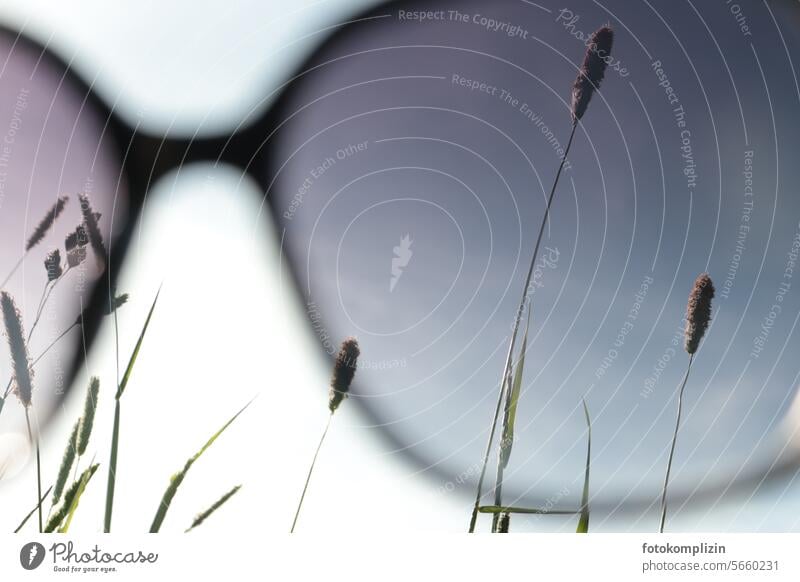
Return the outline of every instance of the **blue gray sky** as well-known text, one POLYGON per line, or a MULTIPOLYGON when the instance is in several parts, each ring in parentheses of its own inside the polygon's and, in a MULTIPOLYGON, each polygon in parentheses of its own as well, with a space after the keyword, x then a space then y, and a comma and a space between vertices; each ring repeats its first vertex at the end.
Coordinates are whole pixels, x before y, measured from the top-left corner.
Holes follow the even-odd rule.
POLYGON ((297 268, 321 334, 359 336, 365 361, 358 375, 358 400, 374 414, 376 431, 388 431, 402 449, 422 460, 422 472, 474 475, 494 407, 510 328, 549 189, 570 130, 569 92, 585 49, 582 39, 604 23, 614 27, 613 64, 580 125, 556 197, 535 283, 526 371, 506 492, 511 499, 542 502, 565 485, 577 495, 582 483, 586 435, 580 401, 585 396, 593 418, 593 488, 598 501, 655 500, 662 480, 676 409, 675 393, 689 360, 681 345, 686 300, 696 275, 707 270, 717 285, 713 322, 692 369, 677 451, 673 490, 687 492, 721 483, 772 461, 787 437, 776 429, 788 412, 797 384, 798 275, 796 270, 800 215, 795 193, 799 91, 791 59, 798 42, 797 11, 787 3, 747 4, 668 2, 465 3, 425 16, 389 10, 331 47, 300 82, 296 110, 276 139, 281 171, 270 193, 283 213, 284 245, 297 268), (393 251, 408 234, 411 256, 391 289, 393 251))

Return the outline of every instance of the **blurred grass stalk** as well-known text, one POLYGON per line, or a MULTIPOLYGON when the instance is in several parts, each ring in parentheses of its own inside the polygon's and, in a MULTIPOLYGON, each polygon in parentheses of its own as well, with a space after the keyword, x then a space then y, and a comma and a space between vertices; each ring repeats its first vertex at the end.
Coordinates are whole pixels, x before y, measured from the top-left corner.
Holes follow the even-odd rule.
POLYGON ((189 470, 192 466, 216 440, 249 406, 253 402, 251 400, 225 423, 217 432, 213 434, 198 452, 187 460, 181 470, 171 476, 169 484, 162 497, 150 528, 150 533, 158 533, 169 509, 173 499, 189 470))
POLYGON ((110 533, 112 518, 119 444, 120 420, 121 413, 120 406, 120 400, 127 386, 152 316, 157 303, 161 288, 159 287, 141 331, 136 344, 115 395, 115 406, 108 474, 104 518, 104 533, 110 533))
POLYGON ((185 534, 199 526, 241 489, 241 485, 238 485, 227 492, 215 502, 207 509, 196 516, 189 528, 185 529, 185 534))
POLYGON ((339 406, 348 395, 355 373, 360 352, 358 341, 352 337, 348 337, 342 342, 334 365, 330 384, 329 401, 329 414, 327 422, 314 454, 301 494, 291 527, 290 533, 294 533, 317 460, 331 424, 333 416, 339 406))
POLYGON ((587 452, 584 485, 582 495, 580 519, 575 533, 588 533, 589 527, 589 520, 590 516, 589 503, 590 468, 591 460, 591 422, 588 408, 585 398, 582 400, 587 428, 587 452))
MULTIPOLYGON (((476 497, 473 507, 469 528, 469 533, 474 533, 478 512, 483 491, 483 484, 492 448, 494 436, 503 402, 507 397, 507 386, 510 382, 512 361, 525 304, 528 297, 530 283, 537 259, 539 250, 555 192, 575 133, 576 125, 573 125, 568 144, 563 155, 552 187, 550 192, 544 214, 535 245, 530 265, 526 277, 521 300, 515 316, 513 329, 501 379, 498 398, 490 429, 489 436, 478 481, 476 497)), ((495 486, 496 505, 502 505, 496 500, 502 488, 502 469, 498 469, 499 477, 495 486)), ((528 310, 533 309, 531 303, 528 310)), ((493 522, 496 527, 497 518, 493 522)))
POLYGON ((662 493, 659 532, 663 533, 665 525, 667 506, 667 493, 678 433, 681 419, 684 391, 690 374, 693 361, 702 339, 709 325, 711 317, 711 306, 715 291, 713 283, 708 273, 701 273, 695 280, 687 302, 685 331, 684 332, 684 348, 689 356, 687 368, 678 392, 678 400, 676 422, 673 434, 662 493))
MULTIPOLYGON (((604 26, 594 32, 588 42, 583 62, 572 88, 572 98, 571 109, 572 127, 549 194, 526 277, 522 296, 516 313, 508 351, 500 384, 498 399, 491 426, 477 486, 477 490, 468 532, 474 533, 486 470, 491 452, 493 440, 503 401, 510 398, 512 389, 511 382, 512 359, 515 352, 516 342, 533 272, 538 258, 538 254, 545 228, 548 221, 555 193, 561 176, 579 123, 586 111, 592 96, 599 87, 604 76, 613 41, 613 32, 610 27, 604 26)), ((501 505, 503 473, 502 459, 499 459, 497 476, 495 486, 495 505, 501 505)), ((495 514, 493 521, 493 531, 496 531, 499 515, 495 514)), ((499 454, 502 458, 504 446, 501 442, 499 454)), ((532 310, 532 296, 528 310, 532 310)))
MULTIPOLYGON (((513 378, 506 399, 502 430, 502 436, 499 446, 498 461, 496 479, 494 504, 502 507, 502 488, 504 471, 508 464, 513 445, 515 421, 521 389, 524 370, 530 324, 530 308, 529 308, 525 332, 518 360, 513 372, 513 378)), ((510 518, 507 513, 495 513, 492 520, 492 531, 506 530, 502 533, 508 533, 510 518), (502 520, 503 528, 499 527, 502 520)))

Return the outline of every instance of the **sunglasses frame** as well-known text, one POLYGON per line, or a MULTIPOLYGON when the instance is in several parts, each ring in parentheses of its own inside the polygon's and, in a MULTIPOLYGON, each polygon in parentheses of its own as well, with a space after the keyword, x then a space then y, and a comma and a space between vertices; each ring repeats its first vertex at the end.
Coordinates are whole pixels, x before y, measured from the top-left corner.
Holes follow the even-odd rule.
MULTIPOLYGON (((106 122, 103 138, 110 136, 120 164, 120 172, 127 185, 129 208, 124 227, 109 250, 109 261, 107 271, 96 283, 85 312, 84 327, 87 351, 91 349, 99 329, 105 307, 109 305, 139 217, 145 205, 150 186, 168 173, 188 164, 201 162, 232 165, 255 180, 263 192, 270 209, 270 218, 275 228, 276 242, 282 246, 282 224, 269 189, 281 169, 278 160, 270 157, 270 140, 299 109, 295 97, 298 91, 295 81, 302 80, 305 75, 326 64, 323 56, 341 40, 355 33, 353 28, 400 8, 429 8, 429 4, 418 0, 389 0, 361 10, 334 28, 315 46, 291 75, 264 99, 275 96, 269 105, 253 119, 249 118, 229 133, 198 137, 161 136, 143 131, 128 123, 101 98, 93 88, 54 51, 16 30, 0 23, 0 32, 16 39, 14 45, 39 54, 70 84, 85 97, 85 104, 106 122)), ((794 451, 772 467, 752 472, 728 485, 721 484, 705 487, 688 497, 675 493, 672 501, 688 501, 695 505, 716 501, 723 495, 753 493, 769 479, 794 476, 800 467, 800 451, 794 451)), ((405 458, 419 472, 444 482, 453 477, 412 450, 391 430, 381 429, 378 433, 386 446, 393 450, 402 450, 405 458)), ((609 511, 617 514, 639 516, 655 507, 654 498, 639 497, 619 503, 592 503, 593 511, 609 511)), ((286 261, 296 300, 308 317, 300 272, 291 261, 286 261)), ((381 426, 384 419, 362 399, 354 398, 355 402, 372 425, 381 426)), ((71 391, 77 371, 83 360, 83 352, 79 351, 71 365, 62 400, 71 391)), ((330 363, 334 359, 319 342, 319 354, 330 363)))

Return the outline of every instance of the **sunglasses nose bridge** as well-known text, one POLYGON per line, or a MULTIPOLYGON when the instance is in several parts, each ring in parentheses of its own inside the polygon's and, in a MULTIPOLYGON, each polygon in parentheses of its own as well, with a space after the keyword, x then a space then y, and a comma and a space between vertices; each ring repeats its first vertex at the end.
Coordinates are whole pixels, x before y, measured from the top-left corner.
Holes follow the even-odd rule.
POLYGON ((192 136, 184 137, 161 136, 142 133, 134 133, 130 136, 128 151, 124 152, 125 168, 132 190, 132 196, 140 199, 144 197, 150 185, 165 175, 186 165, 200 162, 231 165, 245 171, 252 166, 258 166, 263 150, 253 131, 249 129, 226 135, 196 137, 192 136))

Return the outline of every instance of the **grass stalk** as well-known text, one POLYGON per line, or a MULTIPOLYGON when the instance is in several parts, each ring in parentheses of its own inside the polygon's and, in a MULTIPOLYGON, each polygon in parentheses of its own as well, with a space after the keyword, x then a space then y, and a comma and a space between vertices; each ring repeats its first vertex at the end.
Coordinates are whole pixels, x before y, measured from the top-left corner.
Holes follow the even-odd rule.
POLYGON ((116 480, 116 471, 118 456, 119 435, 120 423, 120 403, 118 399, 115 402, 115 409, 112 433, 112 441, 111 445, 107 483, 105 510, 104 517, 104 533, 110 533, 116 480))
POLYGON ((81 498, 89 481, 94 474, 98 465, 94 463, 94 459, 93 459, 88 469, 82 473, 80 480, 78 481, 78 488, 68 508, 67 513, 62 525, 58 530, 59 533, 67 533, 71 524, 81 498))
POLYGON ((8 282, 13 276, 22 264, 28 253, 28 251, 25 251, 11 270, 4 279, 2 283, 0 283, 0 289, 4 288, 8 282))
POLYGON ((171 476, 169 484, 162 497, 150 528, 150 533, 158 533, 178 489, 182 483, 191 467, 216 440, 249 406, 253 402, 251 400, 222 426, 217 432, 213 434, 198 452, 187 460, 181 470, 171 476))
POLYGON ((35 446, 36 452, 37 489, 37 500, 39 500, 37 504, 38 517, 39 533, 43 533, 43 527, 42 506, 41 501, 42 497, 41 474, 40 449, 38 435, 34 444, 34 439, 30 421, 30 408, 28 405, 25 410, 27 429, 30 443, 32 447, 35 446))
POLYGON ((333 415, 340 405, 348 395, 357 369, 357 362, 361 352, 357 339, 353 337, 348 337, 342 342, 334 364, 330 385, 328 408, 330 412, 328 419, 312 460, 291 527, 290 533, 294 533, 304 500, 317 459, 324 442, 332 421, 333 415))
POLYGON ((3 289, 22 264, 27 256, 30 250, 40 243, 61 214, 68 200, 68 196, 60 196, 56 201, 36 227, 26 243, 25 250, 11 270, 0 284, 0 289, 3 289))
MULTIPOLYGON (((508 351, 500 384, 498 399, 489 434, 478 482, 476 496, 469 527, 469 533, 474 533, 484 480, 495 433, 502 405, 507 392, 506 386, 508 382, 515 345, 521 323, 525 302, 528 297, 529 287, 538 256, 544 231, 548 221, 554 196, 576 132, 577 123, 573 123, 568 142, 561 160, 552 186, 549 194, 545 210, 535 244, 532 257, 523 289, 523 293, 516 314, 508 351)), ((502 473, 495 486, 496 500, 498 489, 502 490, 502 473)), ((533 310, 532 301, 528 309, 533 310)), ((502 504, 496 501, 496 505, 502 504)))
POLYGON ((52 505, 55 505, 60 499, 68 480, 70 471, 74 464, 77 468, 76 458, 77 452, 77 444, 78 432, 80 428, 80 419, 75 424, 68 440, 58 471, 52 499, 52 505))
POLYGON ((587 426, 587 452, 584 484, 581 505, 581 514, 577 528, 575 533, 588 533, 589 529, 589 519, 590 517, 589 502, 590 467, 591 461, 591 422, 588 407, 584 397, 583 404, 585 418, 587 426))
POLYGON ((52 294, 58 284, 69 272, 71 268, 67 268, 58 278, 52 281, 48 281, 48 285, 46 285, 45 290, 32 325, 28 334, 28 340, 29 342, 39 322, 44 311, 44 309, 52 294))
POLYGON ((323 432, 315 452, 308 472, 307 476, 295 514, 291 528, 290 533, 294 533, 295 528, 301 511, 304 500, 310 481, 318 456, 330 427, 333 416, 333 412, 331 410, 323 432))
POLYGON ((112 519, 118 457, 121 411, 120 400, 126 388, 143 342, 147 330, 160 294, 159 288, 147 316, 123 376, 119 383, 115 397, 115 408, 107 483, 104 519, 104 533, 110 533, 112 519))
MULTIPOLYGON (((29 332, 26 341, 30 341, 32 335, 40 318, 43 309, 54 287, 58 282, 69 270, 68 268, 59 278, 52 282, 48 282, 43 293, 34 323, 29 332), (48 284, 50 286, 48 293, 48 284)), ((30 367, 33 368, 38 361, 61 339, 77 324, 72 324, 46 347, 41 354, 32 361, 30 367)), ((13 378, 10 378, 0 399, 0 413, 2 413, 6 399, 7 399, 13 384, 13 378)))
POLYGON ((673 434, 662 493, 660 521, 659 532, 663 533, 665 524, 667 505, 667 492, 678 432, 680 424, 684 391, 689 375, 694 356, 694 354, 690 354, 686 371, 678 393, 678 407, 675 428, 673 434))
POLYGON ((14 533, 19 533, 41 505, 43 504, 47 496, 49 495, 53 488, 51 485, 45 492, 43 496, 40 499, 39 503, 25 516, 21 522, 14 531, 14 533))
POLYGON ((684 338, 684 350, 690 355, 686 371, 678 393, 678 406, 675 429, 673 434, 661 500, 661 511, 659 531, 663 533, 665 524, 667 505, 667 492, 678 432, 680 425, 684 390, 689 377, 694 357, 707 330, 711 319, 712 303, 715 293, 714 285, 708 273, 701 273, 695 280, 687 302, 684 338))
POLYGON ((56 512, 52 515, 48 521, 44 531, 46 533, 53 533, 61 526, 62 522, 73 514, 81 496, 86 486, 98 468, 98 464, 93 464, 82 473, 80 478, 71 484, 65 493, 61 504, 56 512))

